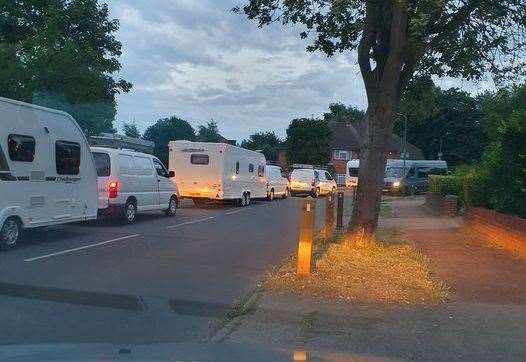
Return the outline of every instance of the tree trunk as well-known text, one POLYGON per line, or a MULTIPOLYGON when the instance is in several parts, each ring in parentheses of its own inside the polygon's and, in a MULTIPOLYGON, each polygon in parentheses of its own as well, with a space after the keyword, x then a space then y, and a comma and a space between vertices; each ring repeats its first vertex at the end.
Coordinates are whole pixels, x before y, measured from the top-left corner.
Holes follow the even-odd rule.
POLYGON ((366 2, 366 16, 364 29, 358 50, 358 59, 368 98, 367 125, 366 137, 360 155, 359 181, 352 216, 347 232, 347 243, 356 246, 363 246, 373 242, 375 233, 377 227, 383 187, 387 150, 392 134, 394 112, 399 102, 401 89, 401 74, 404 68, 406 59, 407 11, 408 7, 407 0, 399 0, 388 3, 382 3, 371 0, 366 2), (390 26, 388 30, 381 25, 386 17, 390 17, 390 26))
POLYGON ((367 113, 367 121, 368 125, 364 144, 360 156, 359 181, 356 191, 357 193, 353 209, 351 221, 347 233, 347 241, 356 246, 364 246, 374 242, 374 234, 377 227, 384 179, 386 160, 386 152, 390 142, 393 127, 392 114, 392 105, 387 99, 372 107, 370 106, 367 113))

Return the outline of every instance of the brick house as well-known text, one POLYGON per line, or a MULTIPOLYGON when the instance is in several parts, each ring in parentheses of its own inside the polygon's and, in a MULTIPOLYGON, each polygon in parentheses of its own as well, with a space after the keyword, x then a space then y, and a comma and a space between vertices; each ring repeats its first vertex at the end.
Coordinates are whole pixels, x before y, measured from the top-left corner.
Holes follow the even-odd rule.
MULTIPOLYGON (((331 153, 331 159, 329 163, 333 165, 335 172, 335 177, 339 185, 345 184, 346 165, 350 159, 360 159, 360 151, 365 133, 366 125, 365 121, 360 121, 352 124, 348 123, 330 122, 329 126, 332 134, 330 143, 331 153)), ((402 157, 403 147, 403 140, 398 136, 393 133, 387 153, 387 157, 396 159, 402 157)), ((417 147, 408 142, 406 146, 406 157, 409 159, 424 159, 422 151, 417 147)))

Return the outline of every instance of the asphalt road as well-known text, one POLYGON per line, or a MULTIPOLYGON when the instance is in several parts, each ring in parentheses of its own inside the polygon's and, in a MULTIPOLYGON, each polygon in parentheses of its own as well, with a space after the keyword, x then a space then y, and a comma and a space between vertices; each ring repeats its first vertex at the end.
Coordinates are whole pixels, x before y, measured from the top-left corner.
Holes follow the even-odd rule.
MULTIPOLYGON (((121 226, 110 221, 58 226, 27 233, 24 241, 16 250, 0 253, 0 344, 71 343, 172 343, 205 341, 218 323, 229 310, 249 293, 272 267, 288 257, 295 250, 301 199, 293 198, 271 202, 256 202, 248 208, 239 208, 228 205, 209 205, 197 207, 184 201, 175 218, 169 218, 159 213, 150 213, 139 216, 135 225, 121 226)), ((323 199, 318 199, 318 227, 321 219, 323 199)))

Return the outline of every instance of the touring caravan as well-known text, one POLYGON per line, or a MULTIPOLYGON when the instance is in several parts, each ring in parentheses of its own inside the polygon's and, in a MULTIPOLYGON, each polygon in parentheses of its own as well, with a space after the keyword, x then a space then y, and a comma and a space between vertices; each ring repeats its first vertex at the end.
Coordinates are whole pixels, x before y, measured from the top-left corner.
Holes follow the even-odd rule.
POLYGON ((246 206, 250 204, 251 199, 267 198, 267 180, 265 176, 266 159, 262 153, 240 148, 229 144, 182 141, 171 141, 169 145, 169 170, 175 172, 175 178, 181 197, 193 199, 195 203, 201 203, 208 200, 231 200, 238 201, 239 205, 246 206))
POLYGON ((19 240, 22 229, 46 226, 63 223, 88 220, 97 218, 97 175, 92 155, 87 141, 82 131, 74 119, 66 113, 0 97, 0 249, 12 249, 19 240))

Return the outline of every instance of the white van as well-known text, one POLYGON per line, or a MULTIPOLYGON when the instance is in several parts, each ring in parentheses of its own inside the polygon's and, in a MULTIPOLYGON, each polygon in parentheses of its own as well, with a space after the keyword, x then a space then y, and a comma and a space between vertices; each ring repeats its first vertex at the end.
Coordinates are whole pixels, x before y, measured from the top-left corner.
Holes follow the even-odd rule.
POLYGON ((334 179, 330 174, 330 173, 324 170, 314 169, 294 169, 290 175, 290 193, 293 197, 298 194, 309 194, 315 198, 321 195, 326 195, 335 192, 337 189, 337 185, 334 179))
POLYGON ((395 194, 410 195, 426 192, 428 187, 428 175, 446 175, 448 170, 447 162, 442 160, 392 160, 387 162, 384 180, 383 192, 395 194))
POLYGON ((284 199, 288 197, 289 193, 289 183, 288 179, 282 176, 282 171, 281 167, 274 165, 266 165, 266 174, 268 183, 267 190, 267 199, 272 201, 276 196, 280 196, 284 199))
POLYGON ((181 197, 190 198, 197 204, 210 200, 235 200, 242 206, 249 206, 251 199, 267 198, 267 180, 265 173, 266 159, 262 153, 240 148, 229 144, 185 141, 170 141, 169 146, 169 170, 175 172, 175 177, 181 197))
POLYGON ((66 113, 0 97, 0 249, 9 249, 14 247, 20 238, 22 229, 95 219, 97 215, 97 190, 96 181, 97 177, 95 167, 88 143, 81 129, 73 118, 66 113))
POLYGON ((126 224, 134 223, 137 212, 157 210, 162 210, 168 216, 174 216, 177 210, 178 200, 178 192, 177 187, 173 180, 174 175, 169 173, 160 161, 155 157, 149 154, 137 152, 131 150, 97 147, 91 147, 97 170, 98 180, 98 201, 99 215, 108 215, 117 216, 126 224))
POLYGON ((346 187, 356 187, 358 183, 359 167, 359 163, 360 163, 359 159, 354 159, 347 162, 346 173, 346 178, 345 183, 346 187))

